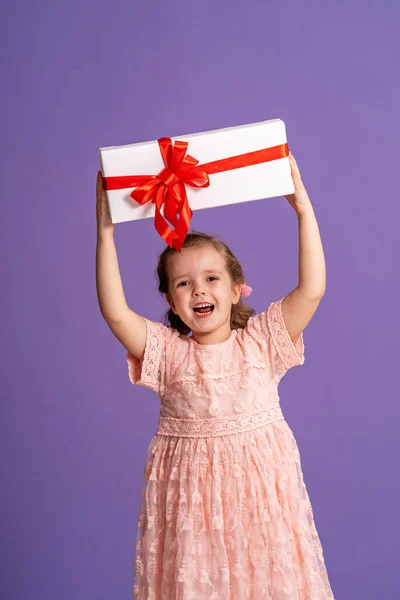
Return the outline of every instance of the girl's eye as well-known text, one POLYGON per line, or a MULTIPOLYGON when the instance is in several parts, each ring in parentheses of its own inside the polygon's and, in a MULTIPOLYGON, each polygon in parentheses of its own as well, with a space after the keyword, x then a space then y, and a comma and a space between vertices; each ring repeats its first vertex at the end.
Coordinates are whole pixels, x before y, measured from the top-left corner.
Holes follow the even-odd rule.
MULTIPOLYGON (((177 287, 184 287, 190 284, 189 283, 188 281, 182 281, 178 283, 177 287)), ((213 281, 218 279, 218 277, 214 276, 209 276, 207 279, 207 281, 213 281)))

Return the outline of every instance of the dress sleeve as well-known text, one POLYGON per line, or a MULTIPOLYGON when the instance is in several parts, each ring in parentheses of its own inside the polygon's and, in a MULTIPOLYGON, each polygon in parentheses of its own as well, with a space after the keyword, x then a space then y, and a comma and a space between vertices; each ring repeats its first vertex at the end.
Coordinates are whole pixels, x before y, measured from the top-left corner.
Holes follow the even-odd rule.
POLYGON ((179 333, 173 328, 165 326, 162 323, 154 322, 145 318, 146 328, 146 341, 143 361, 137 358, 128 351, 127 355, 128 371, 128 375, 132 384, 143 386, 152 389, 158 396, 162 396, 166 381, 168 348, 175 335, 179 333))
POLYGON ((303 364, 305 359, 303 332, 298 335, 295 340, 292 340, 287 330, 283 317, 281 307, 283 298, 278 301, 271 303, 267 310, 250 318, 246 327, 249 333, 260 345, 271 368, 272 376, 276 377, 279 381, 290 368, 303 364))

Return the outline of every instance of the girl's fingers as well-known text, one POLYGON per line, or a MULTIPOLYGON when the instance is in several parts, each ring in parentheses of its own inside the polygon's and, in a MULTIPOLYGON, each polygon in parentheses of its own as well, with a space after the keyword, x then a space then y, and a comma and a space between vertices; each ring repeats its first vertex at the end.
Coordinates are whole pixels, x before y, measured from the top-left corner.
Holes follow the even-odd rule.
POLYGON ((98 190, 103 190, 104 186, 103 185, 103 178, 101 172, 102 171, 98 171, 97 175, 97 179, 96 184, 98 190))
POLYGON ((290 151, 289 154, 289 158, 292 171, 294 174, 300 177, 300 171, 296 161, 292 153, 290 151))
POLYGON ((99 179, 100 185, 102 190, 104 190, 104 182, 103 177, 101 171, 99 171, 99 179))
POLYGON ((289 159, 291 164, 296 166, 297 168, 297 160, 296 162, 295 158, 291 152, 289 152, 289 159))

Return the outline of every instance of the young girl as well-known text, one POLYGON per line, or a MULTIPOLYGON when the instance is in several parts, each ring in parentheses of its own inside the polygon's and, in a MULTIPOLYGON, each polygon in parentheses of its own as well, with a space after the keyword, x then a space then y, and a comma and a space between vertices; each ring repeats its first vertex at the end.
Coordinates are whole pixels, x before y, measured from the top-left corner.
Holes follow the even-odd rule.
POLYGON ((161 254, 158 265, 159 287, 170 307, 167 314, 170 327, 141 317, 127 306, 121 281, 113 234, 100 172, 97 181, 97 290, 101 313, 113 332, 127 350, 128 371, 131 382, 154 390, 162 402, 157 432, 150 443, 143 477, 136 544, 134 578, 134 599, 139 600, 325 600, 333 598, 310 502, 303 477, 297 444, 280 408, 278 384, 289 368, 304 363, 303 331, 313 316, 325 291, 325 262, 317 221, 294 158, 290 155, 295 194, 286 197, 297 214, 299 227, 299 283, 292 292, 257 315, 241 301, 249 292, 240 263, 225 244, 205 234, 189 234, 180 253, 168 247, 161 254))

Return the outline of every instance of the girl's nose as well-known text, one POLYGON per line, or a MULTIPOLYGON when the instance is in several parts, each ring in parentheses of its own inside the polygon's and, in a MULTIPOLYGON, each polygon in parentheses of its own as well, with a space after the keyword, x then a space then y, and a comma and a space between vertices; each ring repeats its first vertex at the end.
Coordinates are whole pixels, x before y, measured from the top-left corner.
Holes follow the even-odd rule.
POLYGON ((194 295, 197 296, 204 294, 204 291, 200 288, 202 287, 197 286, 195 287, 194 288, 194 295))

